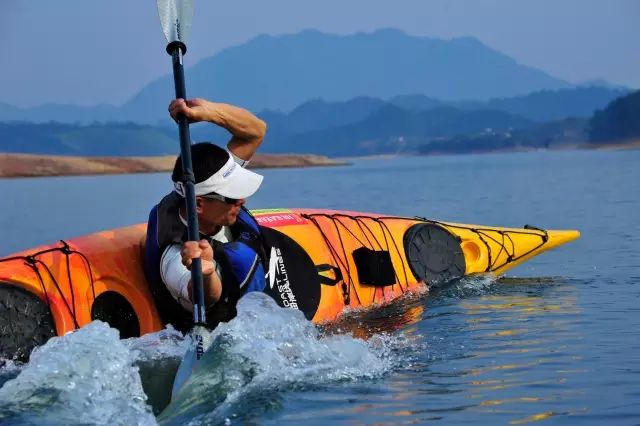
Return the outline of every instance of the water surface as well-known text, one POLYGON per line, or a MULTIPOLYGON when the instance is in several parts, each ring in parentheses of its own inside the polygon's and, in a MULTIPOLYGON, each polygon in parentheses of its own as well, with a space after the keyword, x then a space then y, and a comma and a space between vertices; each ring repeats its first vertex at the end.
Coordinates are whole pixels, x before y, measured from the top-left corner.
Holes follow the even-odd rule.
MULTIPOLYGON (((441 420, 449 424, 522 424, 544 420, 549 424, 640 424, 640 253, 638 213, 640 209, 640 151, 614 152, 578 151, 491 155, 396 158, 391 160, 357 160, 351 167, 263 170, 264 186, 250 201, 249 208, 302 207, 343 209, 427 217, 432 219, 501 226, 533 225, 545 228, 576 228, 582 232, 582 239, 525 263, 498 280, 489 277, 466 279, 433 293, 410 296, 378 311, 349 313, 337 324, 319 329, 262 301, 247 301, 246 313, 217 333, 209 357, 210 367, 198 377, 189 403, 174 404, 161 418, 153 413, 163 398, 152 390, 164 387, 187 342, 171 331, 121 342, 96 322, 72 342, 70 335, 61 339, 66 349, 47 344, 27 367, 8 363, 0 371, 0 423, 39 423, 46 412, 49 423, 97 422, 98 417, 109 423, 228 424, 428 424, 441 420), (109 371, 132 368, 130 375, 115 376, 109 371), (93 356, 86 348, 106 348, 93 356)), ((0 255, 94 231, 145 221, 150 208, 171 186, 166 174, 0 180, 0 196, 2 200, 0 255)))

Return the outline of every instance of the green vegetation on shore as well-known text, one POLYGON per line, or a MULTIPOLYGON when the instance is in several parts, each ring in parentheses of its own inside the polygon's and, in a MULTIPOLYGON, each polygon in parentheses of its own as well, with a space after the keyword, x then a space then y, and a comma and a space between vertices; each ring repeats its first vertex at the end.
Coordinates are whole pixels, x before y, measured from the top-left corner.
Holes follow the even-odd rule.
POLYGON ((626 96, 621 97, 613 101, 603 110, 596 111, 589 123, 590 129, 589 140, 593 143, 614 143, 626 140, 631 140, 640 138, 640 91, 636 91, 626 96))

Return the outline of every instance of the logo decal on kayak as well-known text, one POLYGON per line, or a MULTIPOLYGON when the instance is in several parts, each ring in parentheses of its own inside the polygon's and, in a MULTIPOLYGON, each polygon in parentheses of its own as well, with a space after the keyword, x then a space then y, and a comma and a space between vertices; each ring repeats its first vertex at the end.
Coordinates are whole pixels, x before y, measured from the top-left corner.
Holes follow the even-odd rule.
POLYGON ((274 228, 259 226, 266 247, 265 272, 264 291, 274 299, 278 305, 284 308, 293 308, 302 311, 307 319, 311 320, 317 312, 320 303, 321 289, 320 278, 316 267, 309 255, 295 240, 274 228))
POLYGON ((309 222, 292 211, 282 210, 278 211, 257 212, 254 212, 254 216, 257 222, 261 225, 270 227, 292 225, 303 225, 309 222))
POLYGON ((279 257, 275 247, 272 247, 271 250, 269 260, 269 267, 267 273, 265 277, 269 279, 269 285, 271 289, 273 289, 275 281, 276 270, 278 259, 279 257))
POLYGON ((282 254, 278 247, 271 247, 269 259, 269 266, 268 271, 265 277, 269 284, 269 288, 273 290, 275 286, 277 289, 277 293, 283 306, 287 308, 298 309, 298 305, 297 300, 292 290, 282 254))

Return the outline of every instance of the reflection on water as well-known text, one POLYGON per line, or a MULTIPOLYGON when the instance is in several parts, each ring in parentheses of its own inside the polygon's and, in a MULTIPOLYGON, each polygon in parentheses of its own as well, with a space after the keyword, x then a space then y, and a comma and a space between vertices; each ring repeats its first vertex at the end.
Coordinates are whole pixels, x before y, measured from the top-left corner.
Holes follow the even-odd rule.
POLYGON ((474 287, 468 283, 458 283, 427 302, 430 314, 424 324, 430 331, 430 351, 446 355, 426 365, 441 386, 446 384, 449 392, 458 391, 458 404, 436 409, 456 411, 463 407, 474 412, 491 413, 512 423, 539 420, 554 415, 553 411, 530 413, 547 405, 553 405, 575 393, 567 385, 570 374, 585 374, 586 370, 572 370, 571 366, 580 359, 576 350, 584 338, 575 321, 580 312, 576 302, 576 287, 562 278, 500 279, 489 287, 484 283, 479 283, 483 291, 473 294, 474 287), (463 298, 454 298, 462 294, 463 298))
MULTIPOLYGON (((571 383, 574 377, 591 373, 588 369, 575 367, 581 360, 580 352, 584 337, 576 319, 581 313, 577 301, 575 284, 563 278, 508 278, 496 280, 487 276, 462 280, 428 294, 416 295, 373 312, 362 312, 349 314, 337 325, 327 328, 328 332, 339 331, 370 338, 379 333, 392 333, 399 329, 412 338, 410 345, 405 348, 406 362, 381 383, 366 385, 348 384, 319 395, 295 395, 305 406, 315 404, 317 415, 339 422, 356 417, 380 424, 419 424, 438 419, 465 422, 472 416, 491 414, 491 422, 517 424, 529 423, 560 415, 572 415, 582 413, 587 409, 578 402, 582 391, 571 383), (344 396, 354 394, 358 397, 344 400, 344 396), (330 401, 328 409, 319 408, 330 401)), ((278 422, 295 424, 300 418, 292 413, 277 417, 278 422)), ((280 412, 286 412, 289 404, 285 401, 280 412)))
POLYGON ((380 334, 388 334, 401 331, 408 336, 416 332, 416 327, 412 327, 421 321, 425 312, 424 297, 429 294, 426 288, 419 292, 409 292, 385 305, 375 305, 363 309, 347 311, 337 321, 321 325, 321 330, 326 334, 350 334, 355 337, 365 340, 380 334))

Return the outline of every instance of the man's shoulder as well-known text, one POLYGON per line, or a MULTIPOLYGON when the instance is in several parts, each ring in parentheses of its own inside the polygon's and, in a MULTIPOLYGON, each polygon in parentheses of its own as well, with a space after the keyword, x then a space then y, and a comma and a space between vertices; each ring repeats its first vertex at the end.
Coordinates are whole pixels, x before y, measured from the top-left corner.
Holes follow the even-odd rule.
POLYGON ((158 206, 168 207, 171 206, 179 206, 179 205, 181 201, 181 197, 174 191, 172 191, 166 195, 162 198, 158 204, 158 206))

